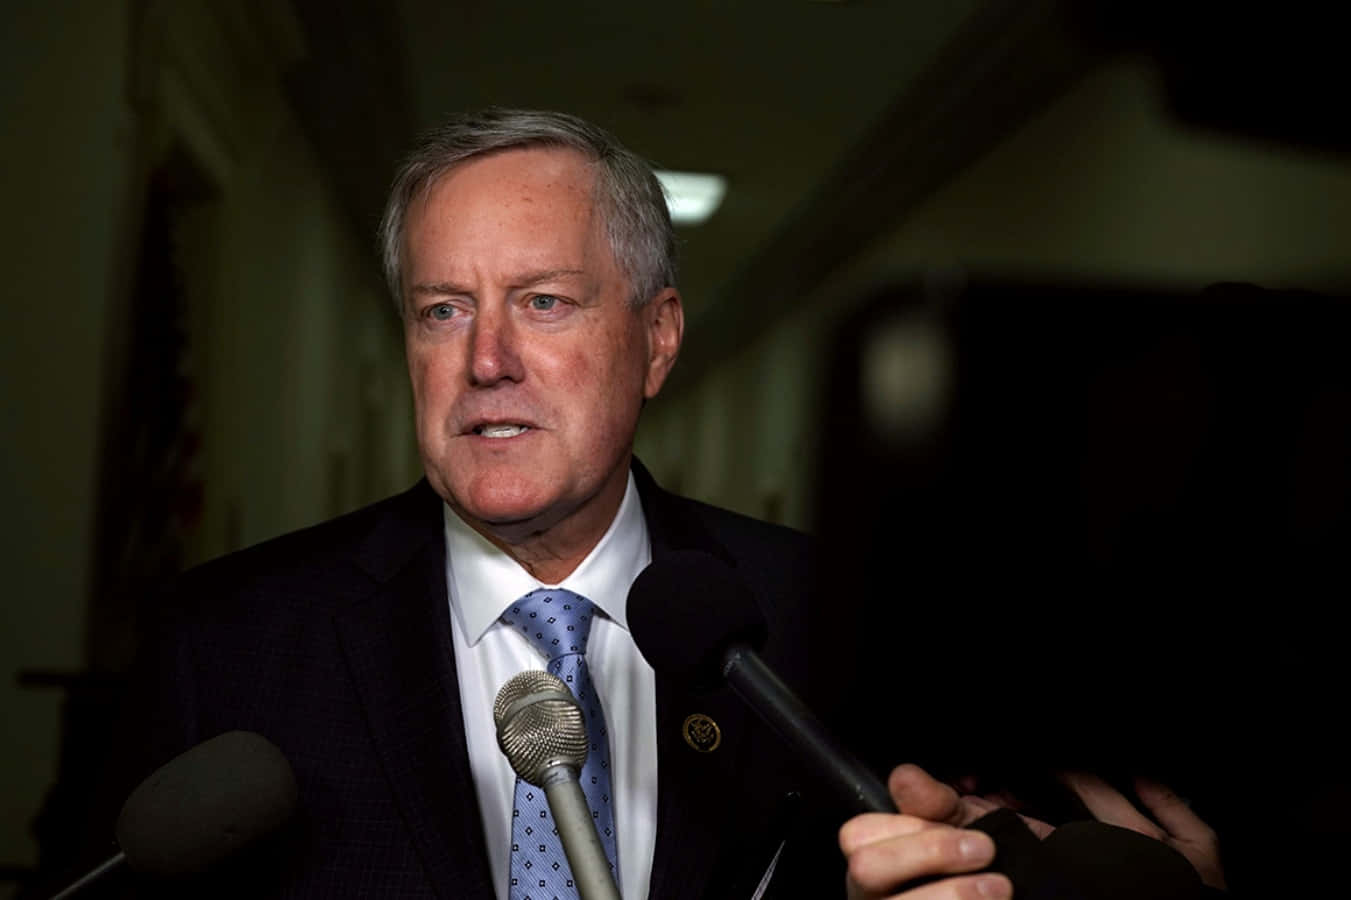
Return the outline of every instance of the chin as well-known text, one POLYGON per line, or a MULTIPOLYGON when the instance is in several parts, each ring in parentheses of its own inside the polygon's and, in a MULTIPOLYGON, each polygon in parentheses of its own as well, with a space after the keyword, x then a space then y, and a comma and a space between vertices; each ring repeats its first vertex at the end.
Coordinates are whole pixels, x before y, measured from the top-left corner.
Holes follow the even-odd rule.
POLYGON ((486 526, 496 532, 522 535, 541 530, 552 524, 549 518, 558 505, 558 499, 541 485, 524 478, 506 476, 499 473, 483 476, 466 483, 448 482, 449 491, 441 494, 461 516, 486 526))

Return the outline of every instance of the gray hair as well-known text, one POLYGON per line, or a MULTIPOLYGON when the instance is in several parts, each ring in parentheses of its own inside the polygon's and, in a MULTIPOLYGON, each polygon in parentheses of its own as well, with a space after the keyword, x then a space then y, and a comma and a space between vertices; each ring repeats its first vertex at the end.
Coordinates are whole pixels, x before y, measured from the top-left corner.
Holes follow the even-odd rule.
POLYGON ((650 165, 602 129, 575 116, 557 112, 493 108, 457 117, 425 135, 401 167, 392 186, 379 232, 387 282, 401 315, 403 311, 403 243, 409 205, 437 178, 469 159, 505 150, 532 147, 556 147, 576 150, 596 165, 596 194, 615 262, 628 279, 633 306, 642 306, 663 289, 676 284, 676 241, 663 191, 650 165))

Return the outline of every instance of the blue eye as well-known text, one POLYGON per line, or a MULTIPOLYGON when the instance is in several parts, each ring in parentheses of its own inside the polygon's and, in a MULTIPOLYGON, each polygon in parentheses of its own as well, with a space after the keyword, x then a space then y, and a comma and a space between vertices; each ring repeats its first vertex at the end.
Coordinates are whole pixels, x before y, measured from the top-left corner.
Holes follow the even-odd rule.
POLYGON ((446 321, 455 316, 455 308, 449 304, 443 303, 433 305, 428 309, 427 314, 431 319, 439 321, 446 321))
POLYGON ((550 295, 536 295, 530 298, 531 308, 538 311, 547 311, 552 309, 558 304, 558 298, 550 295))

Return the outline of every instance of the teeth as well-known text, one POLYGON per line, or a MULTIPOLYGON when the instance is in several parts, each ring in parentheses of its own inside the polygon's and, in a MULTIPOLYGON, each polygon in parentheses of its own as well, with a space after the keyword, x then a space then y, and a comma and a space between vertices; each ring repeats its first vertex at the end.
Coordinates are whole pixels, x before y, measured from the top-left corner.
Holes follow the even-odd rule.
POLYGON ((528 426, 516 425, 485 425, 477 429, 478 433, 484 437, 495 438, 507 438, 516 436, 528 430, 528 426))

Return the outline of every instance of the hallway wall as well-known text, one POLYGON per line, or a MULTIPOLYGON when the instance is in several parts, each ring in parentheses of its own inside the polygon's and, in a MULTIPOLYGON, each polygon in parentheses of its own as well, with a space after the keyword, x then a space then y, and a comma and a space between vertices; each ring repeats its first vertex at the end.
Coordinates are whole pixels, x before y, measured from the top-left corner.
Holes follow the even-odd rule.
POLYGON ((150 174, 170 163, 192 173, 200 196, 177 222, 173 264, 182 281, 196 390, 189 417, 202 445, 193 465, 205 499, 195 526, 186 536, 190 563, 314 522, 405 486, 417 477, 399 328, 375 266, 373 225, 365 232, 345 219, 283 97, 281 72, 305 48, 284 4, 33 1, 13 4, 0 31, 0 118, 6 129, 0 178, 6 301, 0 331, 5 436, 0 508, 4 510, 3 568, 7 573, 0 662, 0 865, 30 866, 37 860, 30 824, 57 772, 61 690, 16 684, 19 671, 65 674, 124 665, 135 627, 123 610, 90 610, 99 589, 93 569, 104 436, 122 413, 117 389, 128 366, 129 326, 150 174), (96 614, 104 617, 97 642, 87 634, 96 614))
MULTIPOLYGON (((959 282, 966 275, 1039 277, 1051 282, 1151 283, 1189 291, 1224 279, 1345 294, 1351 285, 1351 166, 1334 156, 1191 129, 1174 122, 1165 107, 1159 73, 1149 60, 1127 58, 1104 64, 915 209, 899 211, 892 230, 879 235, 801 302, 781 303, 772 297, 744 297, 763 308, 764 334, 745 349, 650 405, 640 432, 637 451, 659 477, 700 498, 806 529, 812 521, 816 449, 832 435, 820 433, 820 395, 834 324, 881 283, 959 282)), ((717 328, 714 321, 697 322, 686 340, 698 341, 698 327, 717 328)))

